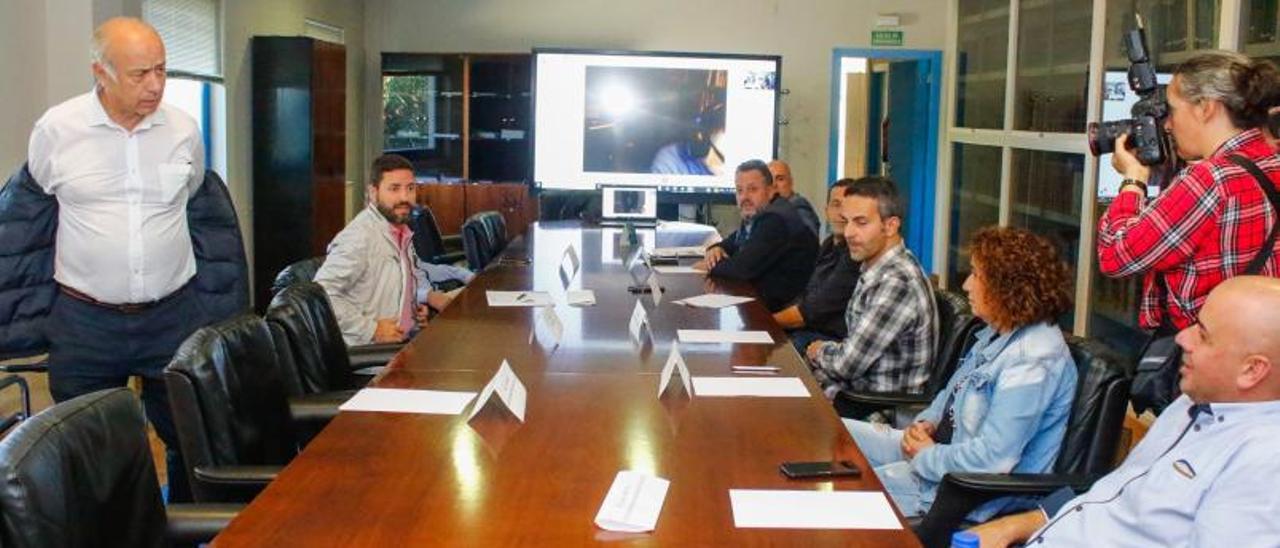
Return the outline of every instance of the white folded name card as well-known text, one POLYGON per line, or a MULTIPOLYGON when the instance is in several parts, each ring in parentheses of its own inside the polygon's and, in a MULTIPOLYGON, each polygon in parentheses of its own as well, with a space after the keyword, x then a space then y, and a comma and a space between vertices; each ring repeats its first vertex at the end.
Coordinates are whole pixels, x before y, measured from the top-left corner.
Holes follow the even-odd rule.
POLYGON ((481 392, 468 418, 469 421, 476 416, 493 395, 497 395, 499 399, 520 421, 524 421, 527 393, 526 389, 509 365, 504 359, 496 374, 481 392))
POLYGON ((595 519, 596 525, 606 530, 624 532, 644 532, 651 531, 655 528, 670 482, 665 479, 634 471, 620 471, 615 478, 595 519))

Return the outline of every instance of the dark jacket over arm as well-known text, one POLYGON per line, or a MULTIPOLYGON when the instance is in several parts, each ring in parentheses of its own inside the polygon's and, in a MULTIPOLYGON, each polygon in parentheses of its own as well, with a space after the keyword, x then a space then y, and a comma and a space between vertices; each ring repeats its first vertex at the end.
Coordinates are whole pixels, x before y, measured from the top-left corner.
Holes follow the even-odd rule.
POLYGON ((753 284, 769 311, 780 310, 793 301, 803 290, 813 271, 819 244, 788 202, 779 196, 756 214, 747 242, 738 244, 736 232, 719 244, 729 256, 716 265, 709 273, 713 276, 747 281, 753 284))
MULTIPOLYGON (((32 177, 25 164, 0 189, 0 360, 36 355, 47 351, 46 320, 57 292, 57 286, 53 279, 55 237, 58 220, 58 206, 56 198, 45 193, 32 177)), ((188 223, 198 269, 191 282, 210 322, 217 322, 248 309, 248 277, 243 242, 234 208, 227 187, 216 173, 207 169, 204 180, 187 204, 188 223)))

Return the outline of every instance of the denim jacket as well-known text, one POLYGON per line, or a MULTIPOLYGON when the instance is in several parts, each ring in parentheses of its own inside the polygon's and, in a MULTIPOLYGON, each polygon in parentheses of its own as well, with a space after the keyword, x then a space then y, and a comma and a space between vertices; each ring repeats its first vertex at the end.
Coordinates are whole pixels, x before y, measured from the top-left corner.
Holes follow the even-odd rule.
POLYGON ((921 501, 926 506, 932 503, 937 484, 947 472, 1008 473, 1043 473, 1051 471, 1059 452, 1076 391, 1077 371, 1061 332, 1055 325, 1042 323, 1021 327, 1003 336, 989 326, 978 332, 977 340, 945 387, 916 419, 940 424, 949 398, 953 403, 956 423, 950 444, 933 445, 920 451, 911 461, 911 468, 927 485, 921 501))

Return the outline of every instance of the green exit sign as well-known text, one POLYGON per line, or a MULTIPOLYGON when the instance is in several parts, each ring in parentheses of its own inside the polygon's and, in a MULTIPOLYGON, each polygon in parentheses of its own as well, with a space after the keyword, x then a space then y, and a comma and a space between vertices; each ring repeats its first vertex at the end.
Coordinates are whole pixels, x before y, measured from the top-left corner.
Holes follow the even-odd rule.
POLYGON ((876 46, 902 46, 904 33, 897 30, 873 30, 871 33, 871 45, 876 46))

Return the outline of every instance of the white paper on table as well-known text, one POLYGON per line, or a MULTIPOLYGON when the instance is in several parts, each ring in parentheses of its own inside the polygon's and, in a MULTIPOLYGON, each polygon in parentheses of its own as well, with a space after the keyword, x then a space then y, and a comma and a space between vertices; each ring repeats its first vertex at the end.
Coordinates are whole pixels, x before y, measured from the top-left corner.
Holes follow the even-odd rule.
POLYGON ((496 374, 481 392, 467 419, 470 420, 475 417, 491 397, 496 394, 499 398, 518 419, 523 422, 526 405, 527 391, 511 369, 507 360, 503 360, 502 364, 496 374))
POLYGON ((774 342, 768 331, 735 331, 713 330, 683 329, 677 331, 678 341, 686 343, 725 343, 748 344, 770 344, 774 342))
POLYGON ((709 293, 701 295, 685 298, 675 302, 681 304, 697 307, 708 308, 721 308, 750 302, 756 299, 748 297, 709 293))
POLYGON ((545 307, 538 315, 540 323, 549 331, 553 338, 553 345, 558 346, 563 339, 564 329, 564 325, 554 307, 545 307))
POLYGON ((348 400, 339 406, 339 411, 366 412, 379 412, 456 415, 461 413, 469 402, 476 396, 476 392, 462 392, 429 390, 365 388, 360 390, 348 400))
POLYGON ((883 492, 870 491, 823 491, 730 489, 731 505, 735 526, 739 528, 841 529, 885 529, 898 530, 902 527, 883 492))
POLYGON ((490 307, 527 307, 554 306, 554 301, 549 293, 540 291, 499 291, 490 290, 485 293, 490 307))
POLYGON ((660 304, 662 297, 662 287, 657 276, 651 272, 648 278, 647 282, 655 308, 660 304))
POLYGON ((566 296, 567 304, 571 306, 594 306, 596 303, 596 298, 593 290, 571 290, 567 291, 566 296))
POLYGON ((673 342, 670 354, 664 367, 660 375, 660 382, 658 390, 658 396, 661 397, 668 385, 674 372, 678 371, 685 389, 686 394, 690 396, 694 394, 691 384, 691 376, 681 354, 680 354, 677 342, 673 342))
POLYGON ((704 397, 797 397, 801 398, 808 397, 809 393, 801 380, 797 377, 693 377, 692 382, 695 396, 704 397))
POLYGON ((641 341, 642 328, 647 327, 648 323, 647 313, 638 298, 629 322, 629 330, 632 337, 637 341, 641 341))
POLYGON ((651 251, 650 255, 654 257, 670 258, 691 257, 701 258, 705 256, 706 251, 703 246, 683 246, 679 247, 659 247, 655 248, 651 251))
POLYGON ((595 519, 595 525, 607 530, 625 532, 648 532, 655 528, 670 482, 665 479, 634 471, 619 471, 615 478, 595 519))
POLYGON ((680 266, 658 265, 653 267, 653 272, 660 274, 706 274, 706 271, 696 269, 691 266, 680 266))

